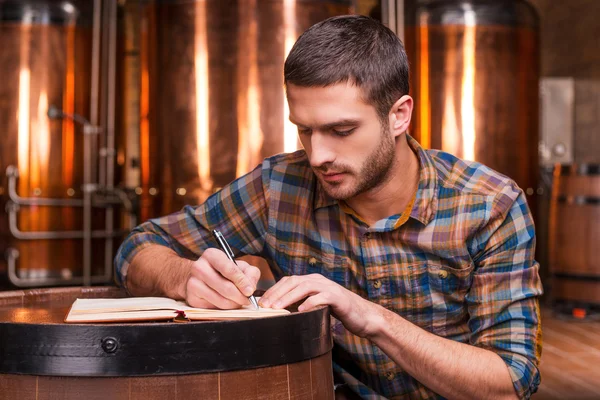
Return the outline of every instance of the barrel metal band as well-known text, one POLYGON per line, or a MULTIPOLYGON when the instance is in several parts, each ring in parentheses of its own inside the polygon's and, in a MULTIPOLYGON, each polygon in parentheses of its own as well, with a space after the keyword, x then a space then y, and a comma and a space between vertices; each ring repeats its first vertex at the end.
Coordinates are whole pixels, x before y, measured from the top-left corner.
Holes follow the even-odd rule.
POLYGON ((565 203, 571 205, 596 205, 600 204, 600 197, 584 196, 568 196, 562 195, 557 197, 557 201, 560 203, 565 203))
POLYGON ((600 282, 600 275, 595 275, 577 274, 558 272, 560 273, 554 273, 553 275, 555 278, 572 280, 579 281, 600 282))
POLYGON ((0 322, 0 374, 15 374, 94 377, 175 375, 182 374, 193 374, 248 369, 293 363, 317 357, 331 351, 333 346, 330 328, 330 312, 326 306, 312 311, 252 320, 175 323, 93 324, 31 324, 0 322))

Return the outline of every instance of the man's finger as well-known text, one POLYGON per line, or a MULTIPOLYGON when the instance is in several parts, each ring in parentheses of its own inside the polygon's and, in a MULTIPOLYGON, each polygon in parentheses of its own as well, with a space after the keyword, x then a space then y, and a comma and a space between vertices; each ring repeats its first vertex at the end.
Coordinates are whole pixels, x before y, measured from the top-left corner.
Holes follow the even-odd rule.
POLYGON ((260 280, 261 272, 259 268, 241 260, 237 260, 238 265, 244 274, 254 283, 254 288, 257 285, 259 280, 260 280))
POLYGON ((242 271, 240 267, 230 260, 223 251, 213 248, 205 250, 202 257, 206 259, 212 267, 222 275, 226 279, 230 281, 247 297, 253 294, 255 289, 255 285, 242 271))
POLYGON ((295 288, 296 286, 307 278, 306 276, 289 276, 283 278, 273 286, 266 291, 261 298, 260 303, 262 305, 265 307, 270 307, 278 301, 279 301, 281 297, 295 288))
POLYGON ((224 297, 240 305, 245 305, 249 303, 247 296, 244 296, 236 286, 230 281, 225 278, 217 271, 207 264, 198 267, 194 272, 195 276, 200 277, 203 282, 209 287, 224 297))
POLYGON ((313 294, 320 292, 321 288, 320 285, 312 285, 312 283, 305 279, 293 287, 293 288, 282 295, 276 300, 272 300, 272 303, 271 307, 277 309, 284 308, 305 298, 313 294))
POLYGON ((298 311, 302 312, 307 311, 322 305, 330 305, 329 297, 324 294, 326 293, 319 293, 309 297, 298 307, 298 311))
MULTIPOLYGON (((188 284, 188 298, 194 298, 194 297, 202 299, 213 305, 214 307, 222 309, 236 309, 240 307, 239 304, 224 297, 214 290, 201 280, 194 277, 193 276, 188 284)), ((191 306, 190 300, 188 302, 191 306)))

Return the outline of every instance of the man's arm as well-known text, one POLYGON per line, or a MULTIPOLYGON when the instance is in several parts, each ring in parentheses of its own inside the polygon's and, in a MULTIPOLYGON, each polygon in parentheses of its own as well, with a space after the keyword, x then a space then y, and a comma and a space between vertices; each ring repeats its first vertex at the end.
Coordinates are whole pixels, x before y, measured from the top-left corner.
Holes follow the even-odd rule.
POLYGON ((152 245, 141 250, 133 259, 129 267, 128 278, 128 289, 131 294, 135 296, 164 296, 178 300, 185 299, 185 284, 189 278, 193 261, 181 257, 171 248, 159 245, 152 245))
POLYGON ((391 311, 378 307, 378 312, 374 313, 374 321, 370 322, 367 337, 409 374, 433 391, 451 399, 513 399, 517 398, 507 366, 497 354, 491 351, 440 337, 426 331, 407 321, 391 311))
POLYGON ((218 229, 226 236, 235 254, 260 254, 263 249, 266 233, 268 209, 263 184, 268 170, 260 167, 231 183, 197 207, 186 206, 182 211, 146 222, 135 228, 122 244, 115 258, 116 281, 134 295, 156 295, 186 300, 191 306, 202 307, 235 308, 248 303, 247 297, 252 294, 260 275, 259 269, 239 260, 237 267, 218 247, 211 234, 213 229, 218 229))
POLYGON ((278 284, 267 291, 260 300, 263 306, 283 307, 307 297, 309 298, 299 307, 300 312, 323 304, 331 306, 333 314, 341 321, 348 330, 357 335, 369 339, 413 377, 435 392, 447 398, 481 399, 485 398, 504 399, 516 399, 516 394, 506 365, 498 355, 491 351, 460 343, 434 335, 407 321, 398 315, 365 299, 318 274, 303 276, 284 277, 278 284))

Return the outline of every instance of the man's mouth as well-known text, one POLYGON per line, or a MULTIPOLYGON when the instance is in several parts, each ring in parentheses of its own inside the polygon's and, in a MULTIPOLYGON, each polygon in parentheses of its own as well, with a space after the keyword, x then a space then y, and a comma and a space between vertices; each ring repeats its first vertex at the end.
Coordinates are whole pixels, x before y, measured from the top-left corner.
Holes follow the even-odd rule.
POLYGON ((339 181, 343 178, 344 172, 329 172, 325 173, 320 173, 324 180, 328 182, 335 182, 339 181))

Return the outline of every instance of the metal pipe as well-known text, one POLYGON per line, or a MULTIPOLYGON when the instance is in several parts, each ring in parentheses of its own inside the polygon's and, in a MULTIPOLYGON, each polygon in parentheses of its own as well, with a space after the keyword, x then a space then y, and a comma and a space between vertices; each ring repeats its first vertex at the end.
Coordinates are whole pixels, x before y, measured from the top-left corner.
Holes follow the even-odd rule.
POLYGON ((396 9, 395 0, 382 0, 381 6, 382 14, 382 22, 390 29, 396 34, 396 9))
MULTIPOLYGON (((106 179, 104 186, 108 192, 112 192, 114 185, 115 142, 114 134, 115 124, 115 103, 116 81, 116 56, 117 6, 116 0, 109 0, 108 23, 109 26, 107 46, 108 50, 107 59, 108 64, 107 79, 107 102, 106 106, 107 116, 105 124, 106 128, 105 132, 106 136, 106 179)), ((105 240, 105 274, 110 274, 112 270, 113 239, 109 238, 105 240)), ((114 209, 110 208, 106 210, 105 227, 106 231, 110 233, 114 230, 114 209)), ((122 201, 126 196, 121 198, 122 201)), ((132 215, 130 209, 130 216, 132 215)))
POLYGON ((84 128, 84 169, 83 178, 84 182, 82 190, 83 190, 83 200, 84 204, 83 211, 83 282, 84 286, 89 286, 91 283, 90 279, 91 273, 91 197, 92 193, 95 189, 95 185, 91 184, 91 141, 92 135, 86 131, 87 124, 84 128))
POLYGON ((19 176, 18 167, 11 165, 9 165, 6 170, 6 175, 8 179, 8 193, 10 200, 16 204, 23 205, 48 206, 70 206, 79 207, 83 206, 83 200, 77 199, 65 199, 41 198, 28 198, 19 196, 16 190, 16 181, 19 176))
MULTIPOLYGON (((108 75, 108 58, 112 56, 109 53, 109 37, 110 13, 109 9, 112 0, 103 0, 101 10, 101 27, 100 72, 101 91, 103 95, 102 100, 99 105, 99 118, 100 124, 106 127, 107 115, 107 96, 109 88, 108 75)), ((99 146, 98 159, 98 182, 100 186, 104 187, 106 183, 106 164, 107 138, 106 140, 107 130, 105 130, 104 135, 100 136, 97 142, 99 146)))
POLYGON ((405 17, 405 0, 396 0, 396 22, 395 20, 396 28, 395 33, 403 43, 405 39, 405 25, 404 21, 405 17))
POLYGON ((100 79, 99 81, 100 55, 101 13, 101 8, 102 0, 94 0, 93 13, 93 26, 92 49, 91 72, 91 77, 90 116, 90 123, 94 125, 98 125, 98 113, 99 89, 100 79))
POLYGON ((381 6, 382 16, 382 22, 391 30, 404 42, 404 0, 382 0, 381 6))
MULTIPOLYGON (((11 202, 7 202, 6 211, 9 215, 9 228, 10 232, 15 238, 25 240, 56 239, 80 239, 84 238, 84 231, 34 231, 30 232, 26 231, 21 231, 18 226, 17 217, 17 213, 19 210, 19 206, 11 202)), ((122 231, 109 233, 104 230, 90 231, 91 238, 97 238, 120 237, 125 235, 130 231, 122 231)))
MULTIPOLYGON (((89 286, 91 283, 91 196, 93 190, 92 183, 92 158, 91 141, 92 135, 85 131, 88 125, 84 125, 84 170, 83 199, 84 203, 83 216, 83 279, 82 281, 84 286, 89 286)), ((101 20, 102 0, 94 0, 93 17, 92 62, 91 87, 90 112, 90 121, 91 125, 98 126, 99 79, 100 60, 101 20)))
MULTIPOLYGON (((135 212, 133 209, 133 205, 131 201, 127 195, 122 189, 118 188, 113 188, 110 193, 116 194, 125 208, 128 213, 129 217, 129 226, 130 230, 137 226, 137 220, 135 212)), ((111 269, 112 271, 112 266, 111 269)))
MULTIPOLYGON (((16 190, 17 182, 19 175, 18 168, 9 164, 6 171, 8 179, 8 192, 9 198, 14 204, 30 206, 46 206, 83 207, 83 199, 78 199, 43 198, 41 197, 23 197, 19 196, 16 190)), ((134 215, 133 204, 124 191, 114 187, 110 190, 106 190, 101 193, 95 189, 95 193, 102 194, 103 198, 92 198, 92 206, 97 207, 111 207, 117 205, 123 205, 128 213, 134 215), (107 195, 115 195, 117 199, 110 199, 107 195)))
MULTIPOLYGON (((7 261, 7 265, 9 281, 14 285, 18 287, 34 287, 45 286, 68 285, 80 285, 84 282, 83 277, 65 278, 22 278, 17 275, 16 270, 16 261, 19 257, 19 251, 14 248, 8 248, 5 253, 5 257, 7 261)), ((91 283, 104 283, 111 279, 111 275, 95 276, 90 277, 91 283)))

